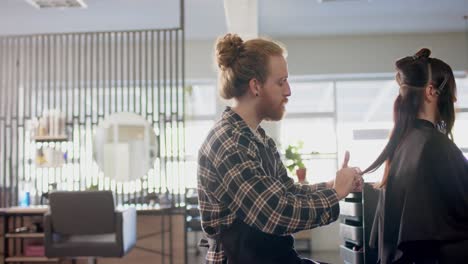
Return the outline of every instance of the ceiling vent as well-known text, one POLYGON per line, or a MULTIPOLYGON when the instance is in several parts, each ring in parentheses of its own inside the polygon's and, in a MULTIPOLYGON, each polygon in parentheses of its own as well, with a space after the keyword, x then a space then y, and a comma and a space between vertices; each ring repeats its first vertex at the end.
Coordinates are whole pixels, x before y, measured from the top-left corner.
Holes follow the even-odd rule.
POLYGON ((86 8, 87 6, 84 2, 84 0, 25 0, 29 3, 35 7, 39 9, 56 8, 62 8, 60 9, 67 8, 86 8))

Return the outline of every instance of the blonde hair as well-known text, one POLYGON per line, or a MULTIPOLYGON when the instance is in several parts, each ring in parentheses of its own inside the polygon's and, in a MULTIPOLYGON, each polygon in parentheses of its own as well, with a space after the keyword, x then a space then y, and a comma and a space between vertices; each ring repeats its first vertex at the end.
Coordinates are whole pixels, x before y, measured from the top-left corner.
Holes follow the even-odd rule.
POLYGON ((266 80, 269 73, 269 58, 272 56, 287 56, 287 50, 281 45, 271 40, 260 38, 252 39, 244 42, 238 35, 229 33, 217 40, 215 47, 216 52, 215 56, 219 71, 220 95, 225 99, 237 98, 245 94, 250 80, 254 78, 263 84, 266 80))

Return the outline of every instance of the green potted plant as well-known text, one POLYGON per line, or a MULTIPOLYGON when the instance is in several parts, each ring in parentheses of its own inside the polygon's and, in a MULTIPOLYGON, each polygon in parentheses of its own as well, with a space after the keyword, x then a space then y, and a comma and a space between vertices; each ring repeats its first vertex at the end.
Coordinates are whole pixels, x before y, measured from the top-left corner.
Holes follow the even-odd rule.
POLYGON ((300 182, 305 182, 306 174, 306 170, 300 151, 303 147, 303 143, 304 142, 300 141, 295 145, 288 145, 288 146, 285 151, 286 164, 287 168, 292 174, 295 173, 298 178, 299 183, 300 182))

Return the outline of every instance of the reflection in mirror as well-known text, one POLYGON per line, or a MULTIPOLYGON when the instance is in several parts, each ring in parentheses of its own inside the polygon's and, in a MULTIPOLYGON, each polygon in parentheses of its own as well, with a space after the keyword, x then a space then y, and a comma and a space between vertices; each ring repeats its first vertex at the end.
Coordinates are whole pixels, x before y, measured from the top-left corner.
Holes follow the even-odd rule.
POLYGON ((99 126, 96 131, 93 142, 93 155, 94 159, 105 176, 110 178, 118 182, 125 182, 135 180, 144 176, 153 165, 158 152, 158 147, 155 133, 153 127, 143 117, 133 113, 123 112, 113 114, 106 118, 99 126))

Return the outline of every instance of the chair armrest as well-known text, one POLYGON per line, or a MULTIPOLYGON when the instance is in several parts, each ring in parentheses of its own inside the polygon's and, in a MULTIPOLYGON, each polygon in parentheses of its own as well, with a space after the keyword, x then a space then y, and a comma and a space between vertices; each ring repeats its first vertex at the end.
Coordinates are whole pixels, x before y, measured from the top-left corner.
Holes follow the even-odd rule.
POLYGON ((123 256, 129 252, 136 244, 136 231, 137 233, 136 226, 137 226, 136 221, 137 221, 136 216, 136 209, 131 207, 123 210, 115 211, 116 217, 116 238, 119 245, 121 245, 121 256, 123 256))
POLYGON ((46 212, 43 217, 44 233, 44 241, 45 253, 47 257, 48 255, 49 249, 50 249, 53 243, 53 239, 52 221, 50 212, 46 212))

